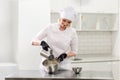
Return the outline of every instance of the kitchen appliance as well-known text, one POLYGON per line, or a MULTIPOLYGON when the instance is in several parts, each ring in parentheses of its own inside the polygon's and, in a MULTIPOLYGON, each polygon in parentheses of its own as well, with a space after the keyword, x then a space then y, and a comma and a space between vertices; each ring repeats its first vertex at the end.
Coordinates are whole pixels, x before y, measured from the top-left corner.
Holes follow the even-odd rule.
POLYGON ((42 63, 46 68, 49 74, 53 74, 57 71, 58 67, 58 63, 59 63, 57 59, 58 58, 55 58, 53 54, 53 50, 51 48, 50 50, 49 48, 48 53, 44 50, 43 49, 40 53, 40 55, 46 58, 42 63))

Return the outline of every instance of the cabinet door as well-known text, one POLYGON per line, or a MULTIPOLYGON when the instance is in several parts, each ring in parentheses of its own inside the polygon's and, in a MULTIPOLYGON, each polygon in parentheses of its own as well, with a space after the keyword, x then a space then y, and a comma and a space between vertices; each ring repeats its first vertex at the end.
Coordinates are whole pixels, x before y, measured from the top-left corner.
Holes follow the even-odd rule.
POLYGON ((72 6, 73 7, 77 10, 81 9, 80 8, 80 0, 51 0, 50 2, 51 6, 50 4, 51 8, 52 13, 53 12, 57 12, 61 9, 68 6, 72 6))
POLYGON ((90 12, 99 13, 97 12, 102 13, 118 13, 118 0, 81 0, 80 5, 81 6, 80 9, 81 12, 90 12))
POLYGON ((118 19, 116 14, 108 14, 94 13, 89 13, 91 14, 87 13, 83 13, 85 14, 82 14, 81 23, 81 29, 84 30, 98 30, 102 31, 100 30, 105 31, 112 31, 117 30, 118 19))

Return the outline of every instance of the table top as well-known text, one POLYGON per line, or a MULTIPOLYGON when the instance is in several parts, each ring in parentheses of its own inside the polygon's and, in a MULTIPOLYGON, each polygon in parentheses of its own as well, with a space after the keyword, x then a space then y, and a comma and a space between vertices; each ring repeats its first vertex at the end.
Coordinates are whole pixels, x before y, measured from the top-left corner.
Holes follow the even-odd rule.
POLYGON ((45 72, 38 70, 20 70, 16 72, 7 76, 6 76, 5 80, 29 80, 27 79, 31 80, 35 79, 33 80, 65 80, 65 79, 69 80, 67 79, 72 80, 113 80, 112 74, 111 72, 99 71, 81 71, 81 72, 80 74, 76 74, 72 71, 66 71, 68 70, 64 71, 66 70, 60 70, 54 74, 49 74, 45 72))

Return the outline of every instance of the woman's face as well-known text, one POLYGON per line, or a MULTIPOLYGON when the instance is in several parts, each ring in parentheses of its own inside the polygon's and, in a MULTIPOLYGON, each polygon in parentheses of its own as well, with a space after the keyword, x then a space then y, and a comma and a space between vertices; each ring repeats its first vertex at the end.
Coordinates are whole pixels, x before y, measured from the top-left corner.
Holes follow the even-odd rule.
POLYGON ((72 21, 69 20, 64 18, 61 18, 60 21, 60 27, 65 29, 70 26, 70 25, 72 21))

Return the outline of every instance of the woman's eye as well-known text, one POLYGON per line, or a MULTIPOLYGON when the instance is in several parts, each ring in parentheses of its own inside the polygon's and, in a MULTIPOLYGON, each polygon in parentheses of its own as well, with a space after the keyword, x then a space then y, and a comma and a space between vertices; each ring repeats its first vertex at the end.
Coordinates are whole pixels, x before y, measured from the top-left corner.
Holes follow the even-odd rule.
POLYGON ((67 21, 63 19, 64 23, 65 22, 67 21))
POLYGON ((66 22, 70 24, 72 22, 65 19, 61 20, 64 22, 66 22))
POLYGON ((72 21, 68 21, 69 25, 71 22, 72 21))

